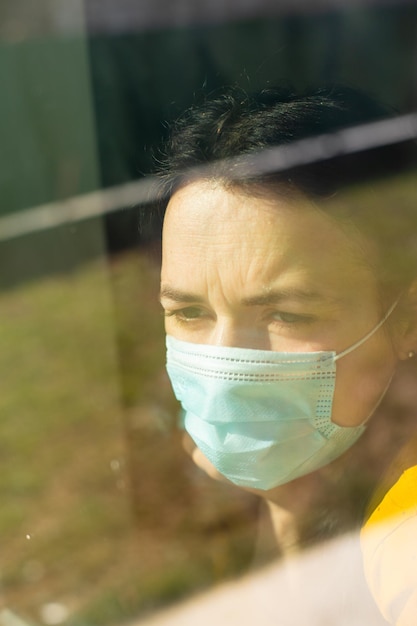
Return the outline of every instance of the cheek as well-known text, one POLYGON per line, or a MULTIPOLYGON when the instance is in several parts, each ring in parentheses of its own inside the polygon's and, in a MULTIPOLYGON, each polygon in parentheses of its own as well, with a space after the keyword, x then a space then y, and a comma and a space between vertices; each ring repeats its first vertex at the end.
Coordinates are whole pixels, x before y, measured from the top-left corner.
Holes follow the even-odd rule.
POLYGON ((175 327, 173 323, 173 319, 170 317, 165 317, 164 320, 164 325, 166 334, 169 335, 179 338, 175 332, 175 327))
POLYGON ((382 398, 389 384, 394 373, 397 361, 394 350, 388 340, 381 342, 373 342, 368 346, 362 346, 355 351, 341 358, 336 364, 336 381, 332 412, 332 421, 341 426, 353 427, 361 424, 370 417, 382 398))

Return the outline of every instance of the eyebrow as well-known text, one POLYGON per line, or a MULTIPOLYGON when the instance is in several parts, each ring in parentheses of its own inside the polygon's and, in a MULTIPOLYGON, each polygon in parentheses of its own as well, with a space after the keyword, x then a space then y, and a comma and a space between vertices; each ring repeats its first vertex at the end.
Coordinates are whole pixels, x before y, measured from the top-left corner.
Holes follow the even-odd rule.
POLYGON ((281 289, 279 290, 270 290, 266 293, 250 296, 242 299, 242 304, 249 306, 258 306, 276 304, 284 300, 297 300, 307 302, 323 302, 329 299, 317 292, 299 289, 281 289))
POLYGON ((196 294, 191 293, 182 291, 169 286, 162 286, 160 291, 159 300, 166 298, 176 302, 196 303, 197 302, 199 303, 205 301, 202 297, 196 294))
MULTIPOLYGON (((328 297, 314 291, 298 289, 281 289, 279 290, 270 290, 266 293, 257 294, 243 298, 241 302, 246 306, 262 306, 280 303, 285 300, 297 300, 305 302, 334 302, 336 299, 328 297)), ((169 286, 162 286, 160 293, 160 300, 166 298, 174 302, 191 303, 199 303, 204 302, 204 298, 197 294, 182 291, 169 286)))

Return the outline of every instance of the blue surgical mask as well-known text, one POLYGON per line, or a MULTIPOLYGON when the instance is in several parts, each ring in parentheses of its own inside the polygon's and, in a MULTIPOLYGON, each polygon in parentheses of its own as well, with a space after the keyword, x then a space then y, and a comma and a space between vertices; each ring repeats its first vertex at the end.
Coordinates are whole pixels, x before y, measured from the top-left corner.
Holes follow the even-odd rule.
POLYGON ((396 306, 396 301, 377 326, 352 346, 337 355, 334 351, 290 353, 195 344, 181 341, 167 335, 167 370, 177 399, 181 402, 184 413, 184 426, 196 445, 220 473, 239 486, 267 490, 309 473, 331 462, 349 448, 363 433, 365 426, 341 427, 331 421, 332 404, 335 385, 336 361, 361 345, 381 327, 396 306))

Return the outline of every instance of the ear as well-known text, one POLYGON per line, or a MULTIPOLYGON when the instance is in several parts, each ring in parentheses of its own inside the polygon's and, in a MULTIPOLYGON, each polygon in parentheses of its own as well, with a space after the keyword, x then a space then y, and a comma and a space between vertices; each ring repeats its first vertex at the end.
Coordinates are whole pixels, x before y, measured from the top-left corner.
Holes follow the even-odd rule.
POLYGON ((400 299, 394 322, 393 333, 394 343, 399 360, 405 360, 417 355, 417 280, 411 284, 403 294, 400 299))

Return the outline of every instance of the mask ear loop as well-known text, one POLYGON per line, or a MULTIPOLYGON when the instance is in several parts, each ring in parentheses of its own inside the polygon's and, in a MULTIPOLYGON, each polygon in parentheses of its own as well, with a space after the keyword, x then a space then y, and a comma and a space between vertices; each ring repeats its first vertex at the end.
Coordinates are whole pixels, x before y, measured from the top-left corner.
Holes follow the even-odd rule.
POLYGON ((402 294, 401 294, 390 307, 385 315, 376 326, 363 337, 352 345, 336 355, 334 358, 334 361, 338 361, 337 360, 353 351, 364 343, 372 336, 377 332, 390 316, 398 304, 402 294))

